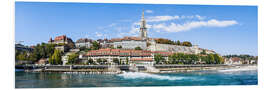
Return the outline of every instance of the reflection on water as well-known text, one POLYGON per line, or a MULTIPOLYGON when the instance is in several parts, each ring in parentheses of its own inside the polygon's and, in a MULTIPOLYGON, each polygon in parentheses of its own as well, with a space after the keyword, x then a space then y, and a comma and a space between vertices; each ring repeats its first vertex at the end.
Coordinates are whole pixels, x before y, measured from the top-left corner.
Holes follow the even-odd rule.
POLYGON ((79 87, 111 87, 144 86, 179 86, 210 85, 257 85, 257 70, 243 70, 241 71, 233 71, 229 72, 229 71, 224 72, 218 71, 205 71, 182 73, 173 73, 153 74, 133 72, 129 72, 117 75, 94 74, 77 74, 55 73, 45 73, 25 72, 20 71, 15 73, 15 79, 16 77, 15 86, 17 88, 56 88, 79 87))

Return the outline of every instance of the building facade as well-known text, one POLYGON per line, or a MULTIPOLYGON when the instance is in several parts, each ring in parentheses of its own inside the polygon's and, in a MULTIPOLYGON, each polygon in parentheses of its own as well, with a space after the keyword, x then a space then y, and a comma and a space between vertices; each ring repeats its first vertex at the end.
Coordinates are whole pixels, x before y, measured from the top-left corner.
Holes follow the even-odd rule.
POLYGON ((231 65, 237 65, 242 64, 242 62, 241 58, 235 57, 231 57, 233 58, 225 58, 225 60, 224 64, 231 65))
POLYGON ((107 60, 107 63, 113 63, 113 60, 116 59, 121 60, 119 61, 126 64, 129 63, 140 65, 153 65, 155 63, 154 60, 154 56, 155 54, 159 54, 166 58, 167 59, 169 58, 167 57, 173 53, 167 52, 155 52, 143 50, 126 50, 116 49, 112 49, 106 48, 108 49, 93 50, 89 51, 86 56, 88 56, 88 59, 92 59, 93 61, 97 62, 98 58, 99 59, 107 60))
POLYGON ((80 38, 82 39, 78 39, 75 44, 76 48, 82 48, 80 47, 90 48, 92 45, 93 40, 85 38, 80 38))
POLYGON ((55 50, 56 49, 57 49, 61 51, 66 52, 70 49, 75 47, 74 43, 71 38, 69 38, 65 35, 61 35, 63 36, 58 36, 54 38, 54 41, 51 37, 50 40, 49 39, 48 44, 56 44, 55 50))
POLYGON ((147 48, 147 41, 142 39, 143 38, 137 37, 125 37, 123 38, 114 38, 109 41, 112 43, 110 43, 114 48, 118 48, 121 47, 121 49, 135 49, 136 47, 140 47, 141 49, 146 50, 147 48))

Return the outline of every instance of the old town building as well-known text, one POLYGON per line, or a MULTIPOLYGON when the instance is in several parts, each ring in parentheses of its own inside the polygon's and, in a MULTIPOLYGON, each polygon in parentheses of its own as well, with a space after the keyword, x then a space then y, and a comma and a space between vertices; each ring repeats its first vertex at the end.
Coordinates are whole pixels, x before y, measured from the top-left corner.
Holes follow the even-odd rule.
POLYGON ((56 47, 55 48, 64 52, 68 51, 70 49, 75 47, 74 43, 71 38, 69 38, 65 35, 61 35, 63 36, 58 36, 54 38, 54 41, 51 37, 50 40, 49 39, 48 44, 56 44, 56 47))

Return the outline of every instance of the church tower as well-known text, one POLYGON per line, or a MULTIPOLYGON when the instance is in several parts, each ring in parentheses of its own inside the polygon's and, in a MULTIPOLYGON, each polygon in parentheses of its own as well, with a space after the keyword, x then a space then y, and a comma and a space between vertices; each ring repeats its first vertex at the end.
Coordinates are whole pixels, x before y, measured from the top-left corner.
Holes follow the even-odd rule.
POLYGON ((144 18, 144 12, 142 12, 141 22, 140 27, 140 33, 139 37, 141 37, 143 39, 147 39, 147 33, 146 22, 144 18))

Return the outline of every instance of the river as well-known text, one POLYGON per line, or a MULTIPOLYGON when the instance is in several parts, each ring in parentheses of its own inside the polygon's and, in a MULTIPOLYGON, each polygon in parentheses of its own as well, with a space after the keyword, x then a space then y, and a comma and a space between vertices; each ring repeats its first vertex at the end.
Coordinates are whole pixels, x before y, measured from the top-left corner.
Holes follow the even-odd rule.
POLYGON ((77 74, 57 73, 33 72, 15 71, 15 88, 60 88, 89 87, 124 87, 147 86, 197 86, 230 85, 258 85, 258 80, 257 69, 228 69, 226 70, 199 71, 188 72, 168 73, 154 74, 135 72, 128 72, 120 74, 113 75, 97 74, 77 74))

